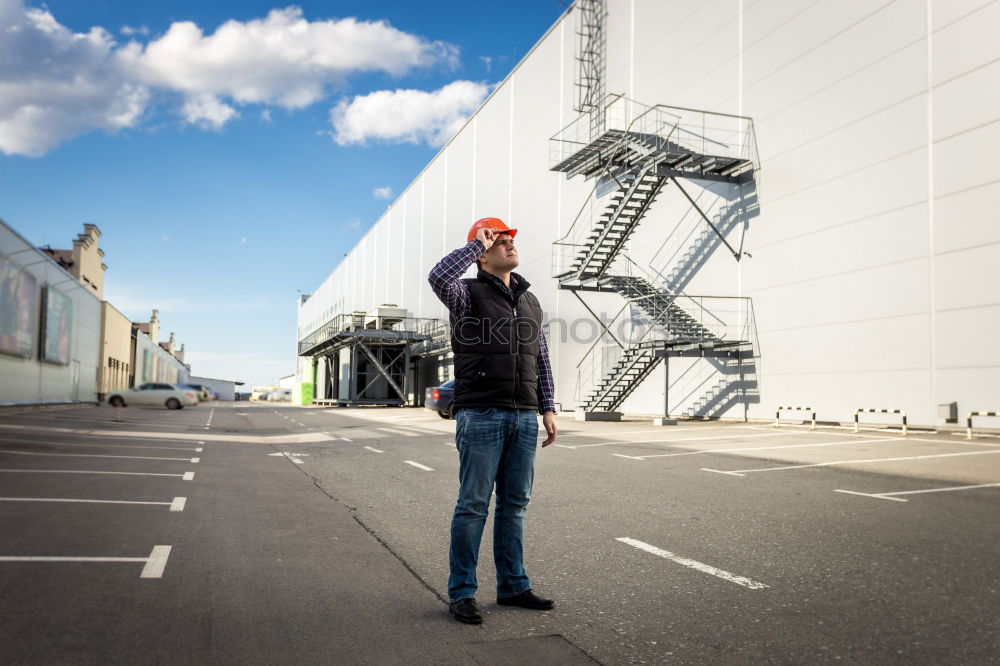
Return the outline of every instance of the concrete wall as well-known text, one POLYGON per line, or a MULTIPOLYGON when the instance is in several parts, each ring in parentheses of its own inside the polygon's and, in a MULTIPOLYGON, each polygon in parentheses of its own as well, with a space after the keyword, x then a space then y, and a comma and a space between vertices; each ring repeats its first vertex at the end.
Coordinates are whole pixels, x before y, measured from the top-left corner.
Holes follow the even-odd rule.
MULTIPOLYGON (((101 301, 49 257, 35 248, 5 223, 0 220, 0 252, 6 260, 23 268, 33 278, 26 282, 32 291, 30 341, 26 355, 0 354, 0 404, 49 403, 77 401, 88 402, 97 400, 101 325, 101 301), (42 293, 45 288, 52 288, 69 299, 72 314, 65 323, 69 332, 68 345, 65 349, 67 363, 41 361, 42 336, 40 323, 44 317, 42 293)), ((5 328, 10 319, 10 311, 4 306, 5 328)), ((5 293, 3 297, 8 304, 17 298, 5 293)))
POLYGON ((100 365, 99 395, 102 399, 108 392, 129 387, 129 378, 133 371, 131 353, 131 322, 108 302, 104 301, 101 308, 102 347, 100 365))
MULTIPOLYGON (((756 186, 760 214, 734 227, 726 237, 753 254, 739 262, 718 250, 684 287, 685 294, 752 297, 759 341, 755 400, 747 405, 725 403, 714 415, 768 418, 777 405, 810 403, 824 419, 850 420, 857 407, 906 409, 913 424, 938 424, 938 404, 956 402, 960 412, 1000 408, 1000 352, 990 341, 1000 338, 1000 226, 995 205, 1000 185, 992 169, 994 147, 1000 144, 1000 41, 1000 1, 899 0, 875 4, 858 0, 706 2, 699 5, 677 0, 611 1, 607 21, 607 89, 646 104, 668 104, 753 117, 762 167, 756 186)), ((566 180, 548 170, 548 138, 573 119, 576 12, 566 13, 299 309, 300 338, 336 314, 392 301, 425 318, 446 315, 421 277, 445 252, 463 244, 470 223, 481 216, 498 216, 520 229, 521 268, 548 314, 584 332, 586 311, 550 278, 550 249, 587 199, 591 184, 566 180)), ((677 252, 700 224, 678 192, 668 187, 631 242, 633 256, 648 270, 669 272, 677 252)), ((671 412, 686 413, 700 405, 729 370, 704 361, 671 364, 671 412)), ((578 363, 590 340, 551 329, 558 402, 573 406, 578 363)), ((663 409, 662 369, 625 402, 625 411, 651 414, 663 409)), ((733 194, 694 183, 688 189, 711 211, 733 194)), ((616 312, 622 299, 612 296, 594 299, 594 309, 616 312)))

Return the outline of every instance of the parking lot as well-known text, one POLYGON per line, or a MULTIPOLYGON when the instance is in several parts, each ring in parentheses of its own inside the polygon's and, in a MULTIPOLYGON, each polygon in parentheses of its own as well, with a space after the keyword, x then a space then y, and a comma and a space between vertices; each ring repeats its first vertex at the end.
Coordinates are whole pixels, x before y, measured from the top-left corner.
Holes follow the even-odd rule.
POLYGON ((178 411, 138 408, 87 408, 0 416, 0 570, 2 659, 8 663, 187 662, 502 663, 512 655, 556 663, 992 663, 1000 645, 997 573, 1000 554, 1000 438, 911 431, 905 438, 893 425, 850 427, 709 422, 658 428, 643 420, 582 424, 561 416, 558 443, 539 452, 526 544, 527 567, 537 589, 558 599, 554 612, 533 613, 495 606, 488 529, 480 565, 480 597, 486 622, 475 628, 450 621, 445 608, 448 528, 457 480, 454 423, 423 409, 290 407, 282 404, 209 403, 178 411))

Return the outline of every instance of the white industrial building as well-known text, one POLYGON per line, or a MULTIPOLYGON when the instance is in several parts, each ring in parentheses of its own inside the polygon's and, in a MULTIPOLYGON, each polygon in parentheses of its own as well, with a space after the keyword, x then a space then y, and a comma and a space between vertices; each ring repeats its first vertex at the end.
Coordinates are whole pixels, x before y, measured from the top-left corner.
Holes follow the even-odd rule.
POLYGON ((892 2, 747 0, 688 3, 660 0, 577 0, 299 308, 300 378, 315 383, 316 398, 348 398, 381 381, 419 403, 423 385, 447 377, 447 355, 433 339, 433 320, 447 321, 447 313, 427 286, 426 273, 444 254, 463 244, 472 221, 492 215, 519 229, 520 268, 546 311, 558 401, 564 409, 658 415, 687 416, 772 419, 778 406, 810 406, 821 420, 851 421, 857 408, 904 410, 911 424, 939 425, 965 412, 1000 408, 1000 256, 999 181, 991 166, 1000 138, 1000 1, 898 0, 892 2), (397 352, 382 356, 375 331, 405 330, 397 352), (349 375, 358 358, 383 367, 349 375), (383 327, 377 308, 383 304, 393 320, 383 327), (359 348, 345 332, 358 331, 367 342, 359 348), (601 320, 611 332, 597 340, 601 320))

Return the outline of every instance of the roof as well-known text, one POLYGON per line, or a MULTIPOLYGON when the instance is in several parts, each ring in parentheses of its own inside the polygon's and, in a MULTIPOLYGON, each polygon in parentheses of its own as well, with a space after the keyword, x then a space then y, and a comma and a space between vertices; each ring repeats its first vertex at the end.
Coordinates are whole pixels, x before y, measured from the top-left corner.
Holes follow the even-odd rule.
POLYGON ((69 267, 73 265, 72 250, 54 249, 48 246, 46 246, 39 249, 55 259, 58 264, 63 267, 69 267))
POLYGON ((133 322, 133 327, 139 330, 148 335, 149 333, 149 324, 146 322, 133 322))

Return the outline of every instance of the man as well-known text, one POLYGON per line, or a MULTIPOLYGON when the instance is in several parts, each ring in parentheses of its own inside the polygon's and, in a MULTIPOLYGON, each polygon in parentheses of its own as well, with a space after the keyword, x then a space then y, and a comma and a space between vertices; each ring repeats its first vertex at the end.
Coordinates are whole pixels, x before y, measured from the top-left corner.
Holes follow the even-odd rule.
POLYGON ((517 232, 496 218, 484 218, 474 223, 467 236, 468 244, 448 254, 432 269, 428 279, 432 289, 449 309, 455 373, 456 444, 460 457, 459 492, 451 525, 449 611, 456 620, 474 625, 483 622, 476 600, 478 555, 491 495, 495 486, 494 551, 497 579, 497 603, 537 610, 551 610, 555 602, 535 595, 523 566, 524 517, 531 493, 538 426, 537 415, 541 411, 547 436, 541 446, 546 447, 556 440, 554 385, 546 341, 541 329, 542 311, 537 298, 528 291, 529 282, 512 270, 519 265, 514 239, 517 232), (476 279, 460 279, 473 263, 480 265, 476 279))

